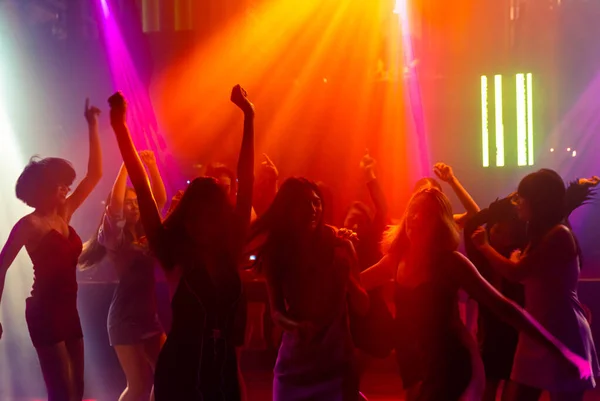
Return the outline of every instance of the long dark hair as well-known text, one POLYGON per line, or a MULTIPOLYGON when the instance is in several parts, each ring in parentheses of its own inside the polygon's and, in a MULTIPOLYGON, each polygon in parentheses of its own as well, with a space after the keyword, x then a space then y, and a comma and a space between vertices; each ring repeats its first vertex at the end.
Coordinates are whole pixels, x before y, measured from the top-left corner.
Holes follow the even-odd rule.
MULTIPOLYGON (((193 250, 195 245, 187 230, 187 221, 193 214, 198 213, 204 214, 209 218, 215 218, 219 220, 220 232, 213 234, 221 236, 219 243, 220 249, 214 249, 215 252, 223 255, 230 254, 232 242, 234 209, 225 192, 216 179, 209 177, 197 177, 190 183, 177 204, 162 224, 166 231, 166 238, 174 245, 182 248, 184 255, 179 255, 183 257, 193 250)), ((236 268, 235 261, 225 264, 231 267, 236 268)), ((169 269, 173 266, 162 266, 169 269)))
POLYGON ((256 252, 259 260, 266 258, 270 262, 265 264, 258 264, 261 268, 265 266, 269 269, 276 269, 269 271, 260 271, 279 277, 282 272, 277 270, 294 263, 297 259, 297 241, 302 234, 295 231, 291 225, 291 215, 299 204, 307 201, 307 196, 313 190, 321 200, 323 211, 314 231, 315 241, 325 246, 334 245, 336 236, 333 228, 325 224, 323 217, 327 206, 323 201, 321 190, 317 184, 305 178, 299 177, 294 177, 286 180, 281 186, 271 205, 264 214, 257 219, 251 227, 250 241, 264 235, 265 241, 256 252))
POLYGON ((567 214, 566 188, 564 182, 558 173, 552 170, 544 169, 528 175, 522 179, 518 187, 518 192, 519 196, 528 202, 531 213, 531 219, 528 224, 528 238, 534 243, 539 242, 546 233, 555 226, 565 222, 567 214))
MULTIPOLYGON (((93 268, 104 259, 107 254, 107 251, 105 247, 99 243, 98 238, 106 213, 106 209, 102 215, 99 224, 92 237, 84 243, 82 252, 79 258, 79 270, 84 271, 93 268)), ((144 236, 143 226, 140 219, 135 227, 138 237, 144 236)), ((125 235, 126 241, 132 242, 133 240, 129 231, 125 231, 125 235)), ((106 199, 105 205, 110 204, 111 193, 109 193, 106 199)), ((133 188, 128 187, 126 191, 136 192, 133 188)))

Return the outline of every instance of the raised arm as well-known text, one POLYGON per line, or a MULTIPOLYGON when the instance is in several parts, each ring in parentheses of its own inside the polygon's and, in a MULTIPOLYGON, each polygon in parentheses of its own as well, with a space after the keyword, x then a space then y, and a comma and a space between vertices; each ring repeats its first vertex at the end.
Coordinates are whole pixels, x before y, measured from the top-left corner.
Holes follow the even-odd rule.
POLYGON ((254 178, 254 105, 248 100, 246 91, 237 84, 232 90, 231 97, 231 101, 243 111, 244 115, 244 122, 242 143, 237 167, 238 185, 237 201, 235 209, 238 222, 238 236, 242 247, 250 223, 252 207, 254 178))
POLYGON ((86 175, 66 201, 64 214, 63 218, 68 222, 71 218, 73 214, 87 198, 98 183, 102 176, 102 157, 99 136, 99 129, 98 118, 100 111, 97 107, 91 106, 86 98, 84 114, 88 124, 89 136, 89 155, 88 166, 86 175))
POLYGON ((148 150, 144 150, 138 153, 140 157, 147 168, 150 176, 151 189, 159 211, 162 211, 167 202, 167 194, 165 186, 159 170, 154 152, 148 150))
POLYGON ((384 231, 387 223, 388 215, 388 206, 385 197, 375 173, 376 160, 372 158, 367 150, 361 161, 360 165, 365 175, 366 180, 371 199, 375 207, 375 214, 373 220, 373 225, 379 235, 384 231))
MULTIPOLYGON (((12 229, 6 242, 0 253, 0 301, 2 300, 2 296, 5 284, 6 273, 14 261, 21 249, 24 247, 32 229, 32 227, 26 216, 20 220, 12 229)), ((3 331, 2 326, 0 323, 0 339, 2 336, 3 331)))
POLYGON ((473 235, 473 242, 484 256, 488 259, 493 269, 505 277, 510 280, 519 282, 527 279, 535 269, 539 268, 545 264, 549 259, 555 262, 566 261, 577 256, 577 248, 573 237, 569 229, 564 226, 560 225, 552 229, 535 249, 529 251, 522 257, 519 251, 515 252, 510 259, 506 258, 497 252, 489 243, 487 238, 487 234, 483 228, 477 229, 473 235))
POLYGON ((360 273, 360 281, 363 287, 368 291, 385 284, 391 280, 395 279, 395 276, 397 265, 391 255, 385 255, 379 262, 360 273))
POLYGON ((455 176, 451 167, 443 163, 437 163, 434 167, 434 172, 439 179, 449 184, 464 208, 465 208, 466 212, 462 214, 455 215, 455 221, 462 227, 467 219, 481 210, 477 204, 455 176))
POLYGON ((113 185, 109 202, 109 207, 112 213, 118 213, 120 214, 123 209, 125 195, 126 191, 127 183, 127 170, 124 163, 120 168, 116 179, 113 185))
POLYGON ((126 103, 122 94, 118 92, 109 98, 109 103, 111 108, 110 115, 111 125, 115 133, 119 148, 126 168, 137 195, 140 209, 140 217, 151 247, 155 250, 160 247, 160 239, 163 229, 160 214, 153 196, 145 169, 133 143, 126 121, 126 103))
POLYGON ((573 353, 542 326, 525 311, 514 303, 504 297, 481 276, 473 265, 469 260, 456 251, 453 255, 452 271, 451 274, 457 278, 458 282, 465 291, 474 299, 487 307, 501 319, 519 331, 523 332, 545 347, 550 351, 563 357, 566 362, 570 362, 574 366, 585 366, 585 361, 573 353))

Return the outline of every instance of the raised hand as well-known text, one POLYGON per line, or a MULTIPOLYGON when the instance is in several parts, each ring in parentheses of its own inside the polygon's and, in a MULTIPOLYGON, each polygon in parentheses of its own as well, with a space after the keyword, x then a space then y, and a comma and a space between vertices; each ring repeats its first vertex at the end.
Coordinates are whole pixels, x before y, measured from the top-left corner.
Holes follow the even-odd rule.
POLYGON ((96 125, 98 124, 99 116, 101 112, 100 109, 94 106, 90 106, 90 103, 89 98, 86 98, 85 103, 84 112, 84 116, 89 126, 90 125, 96 125))
POLYGON ((151 166, 156 165, 156 158, 154 152, 150 150, 143 150, 139 152, 139 154, 140 158, 145 165, 147 166, 151 166))
POLYGON ((115 92, 108 100, 110 107, 110 117, 111 125, 120 125, 125 124, 126 120, 126 116, 127 104, 125 98, 121 92, 115 92))
POLYGON ((448 165, 444 163, 436 163, 434 166, 434 172, 439 179, 445 182, 450 182, 455 178, 454 175, 452 168, 448 165))
POLYGON ((262 172, 269 172, 269 175, 273 175, 276 180, 279 176, 279 173, 277 167, 269 157, 268 155, 263 153, 263 155, 262 155, 264 159, 260 166, 262 172))
POLYGON ((360 164, 360 168, 364 170, 365 171, 372 171, 376 165, 376 161, 373 157, 372 158, 368 149, 366 149, 365 154, 362 158, 360 164))
POLYGON ((355 244, 359 242, 358 234, 353 231, 349 229, 345 228, 339 228, 337 232, 337 237, 344 240, 349 240, 354 244, 355 244))
POLYGON ((583 178, 579 179, 579 184, 591 187, 597 187, 600 182, 600 177, 596 176, 594 176, 590 178, 583 178))
POLYGON ((478 227, 474 232, 471 237, 473 244, 479 249, 480 249, 488 245, 488 238, 486 230, 482 227, 478 227))
POLYGON ((249 101, 247 93, 239 84, 233 87, 231 94, 231 101, 242 110, 246 114, 250 113, 250 114, 254 112, 254 105, 249 101))

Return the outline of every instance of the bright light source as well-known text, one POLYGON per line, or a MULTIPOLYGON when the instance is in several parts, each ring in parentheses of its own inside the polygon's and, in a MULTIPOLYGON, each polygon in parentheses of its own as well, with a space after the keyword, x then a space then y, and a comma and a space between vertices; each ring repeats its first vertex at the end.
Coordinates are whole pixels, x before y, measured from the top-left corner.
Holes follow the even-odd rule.
POLYGON ((489 127, 488 104, 488 80, 486 76, 481 76, 481 101, 482 123, 482 145, 483 167, 489 167, 490 163, 489 156, 489 127))
POLYGON ((527 76, 527 135, 528 157, 528 165, 532 166, 534 163, 534 136, 533 131, 534 127, 533 122, 533 83, 532 74, 528 72, 527 76))
POLYGON ((104 18, 108 18, 110 15, 109 7, 107 1, 108 0, 100 0, 100 3, 101 5, 104 18))
POLYGON ((566 152, 571 152, 571 148, 570 147, 566 149, 568 151, 566 152))
POLYGON ((577 156, 577 152, 574 150, 572 153, 572 157, 576 157, 577 156))
POLYGON ((550 148, 550 152, 554 152, 554 148, 550 148))
POLYGON ((523 166, 527 165, 527 127, 526 104, 526 99, 525 74, 516 74, 516 103, 517 125, 517 156, 518 166, 523 166))
POLYGON ((501 167, 505 166, 504 139, 503 108, 502 99, 502 75, 495 75, 495 84, 494 88, 495 92, 495 120, 496 132, 496 166, 501 167))

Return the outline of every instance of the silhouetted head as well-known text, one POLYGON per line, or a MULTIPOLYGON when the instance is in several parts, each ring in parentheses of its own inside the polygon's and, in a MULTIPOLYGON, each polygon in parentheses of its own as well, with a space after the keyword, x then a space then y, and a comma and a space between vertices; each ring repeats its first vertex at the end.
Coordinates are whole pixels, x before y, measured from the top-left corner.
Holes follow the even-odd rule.
POLYGON ((164 222, 165 228, 170 232, 176 235, 187 235, 200 245, 205 246, 221 246, 230 240, 229 236, 233 214, 233 207, 229 201, 226 192, 216 179, 209 177, 198 177, 191 182, 183 194, 177 205, 164 222))
POLYGON ((517 193, 514 199, 517 206, 518 213, 520 218, 529 223, 530 229, 539 230, 543 230, 548 229, 562 222, 566 216, 566 190, 565 185, 561 177, 555 172, 551 170, 545 169, 530 174, 521 180, 517 193))
POLYGON ((413 195, 407 207, 404 218, 404 228, 406 236, 411 246, 415 246, 419 249, 426 249, 431 251, 442 250, 453 251, 457 249, 460 239, 458 230, 454 220, 451 205, 448 199, 442 192, 435 188, 428 188, 420 191, 413 195))
POLYGON ((309 234, 323 226, 323 203, 322 196, 318 187, 315 183, 303 178, 288 178, 281 186, 271 205, 263 215, 253 224, 253 233, 258 234, 265 232, 278 236, 284 237, 309 234))
POLYGON ((228 197, 234 197, 237 192, 237 185, 236 176, 234 172, 225 165, 220 163, 213 163, 207 166, 205 176, 215 178, 224 190, 228 197))
POLYGON ((41 159, 33 157, 30 161, 19 177, 16 184, 16 197, 21 200, 31 207, 36 208, 53 208, 63 206, 70 191, 70 187, 75 179, 76 175, 75 171, 70 162, 64 159, 58 158, 45 158, 41 159))
POLYGON ((413 189, 413 193, 419 192, 420 191, 424 189, 434 188, 442 192, 442 188, 440 184, 436 179, 429 177, 425 177, 420 179, 415 183, 415 185, 413 189))
POLYGON ((343 227, 352 230, 358 234, 360 239, 362 233, 371 225, 373 219, 371 215, 371 211, 369 207, 365 204, 357 201, 358 202, 353 202, 348 211, 344 220, 343 227))

